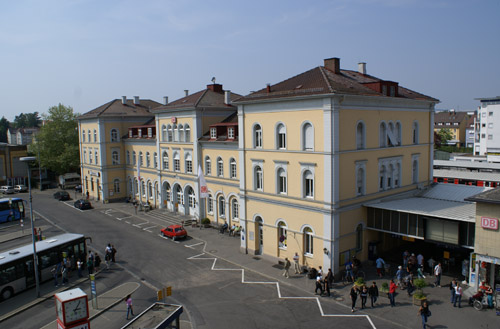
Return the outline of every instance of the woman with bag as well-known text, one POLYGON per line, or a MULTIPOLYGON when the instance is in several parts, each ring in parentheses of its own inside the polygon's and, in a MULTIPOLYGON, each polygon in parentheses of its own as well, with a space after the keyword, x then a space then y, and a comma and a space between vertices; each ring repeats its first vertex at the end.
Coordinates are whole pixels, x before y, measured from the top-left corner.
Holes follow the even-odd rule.
POLYGON ((422 319, 422 324, 424 329, 426 328, 426 326, 428 318, 429 317, 431 316, 431 312, 429 309, 427 301, 426 300, 420 308, 418 312, 422 319))

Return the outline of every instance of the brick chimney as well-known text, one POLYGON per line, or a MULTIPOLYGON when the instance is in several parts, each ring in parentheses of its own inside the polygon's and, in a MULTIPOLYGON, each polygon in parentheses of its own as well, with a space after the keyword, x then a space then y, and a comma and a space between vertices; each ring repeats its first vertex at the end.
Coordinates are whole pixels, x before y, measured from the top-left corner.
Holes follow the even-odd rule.
POLYGON ((270 93, 271 91, 271 87, 270 83, 267 83, 266 85, 266 89, 267 93, 270 93))
POLYGON ((324 67, 336 74, 340 74, 340 58, 333 57, 335 58, 324 59, 324 67))
POLYGON ((207 89, 209 89, 215 92, 222 93, 223 93, 223 85, 219 84, 214 84, 216 83, 207 85, 207 89))

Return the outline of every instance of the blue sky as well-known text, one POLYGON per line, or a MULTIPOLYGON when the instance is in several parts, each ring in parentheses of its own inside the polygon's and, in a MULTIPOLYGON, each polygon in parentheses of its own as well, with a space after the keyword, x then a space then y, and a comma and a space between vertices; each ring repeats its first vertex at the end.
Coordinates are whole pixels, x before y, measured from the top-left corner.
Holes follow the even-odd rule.
POLYGON ((396 81, 406 87, 442 100, 437 108, 474 109, 480 104, 474 98, 500 95, 500 0, 358 0, 304 1, 285 0, 221 1, 146 0, 128 1, 101 0, 31 1, 0 1, 0 98, 0 115, 12 121, 17 114, 37 111, 43 113, 58 103, 73 107, 76 112, 84 113, 121 96, 138 96, 159 101, 166 95, 172 101, 183 96, 185 88, 193 92, 204 89, 213 76, 227 89, 244 95, 264 87, 266 83, 275 83, 323 64, 323 58, 341 57, 341 68, 357 70, 357 62, 367 62, 367 72, 382 79, 396 81))

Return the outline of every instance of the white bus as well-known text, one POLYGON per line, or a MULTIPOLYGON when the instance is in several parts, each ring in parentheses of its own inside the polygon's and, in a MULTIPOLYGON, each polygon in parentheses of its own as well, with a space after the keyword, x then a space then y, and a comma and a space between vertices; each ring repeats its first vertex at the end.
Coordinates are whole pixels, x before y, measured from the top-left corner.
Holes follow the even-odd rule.
MULTIPOLYGON (((18 293, 35 286, 35 282, 33 256, 33 245, 29 244, 10 250, 0 253, 0 296, 1 300, 5 300, 18 293)), ((85 263, 87 251, 86 246, 86 239, 83 235, 79 234, 66 233, 36 242, 36 247, 38 263, 38 269, 40 282, 44 282, 53 278, 51 271, 52 267, 58 264, 66 257, 70 258, 72 267, 76 268, 76 261, 79 259, 85 263)))

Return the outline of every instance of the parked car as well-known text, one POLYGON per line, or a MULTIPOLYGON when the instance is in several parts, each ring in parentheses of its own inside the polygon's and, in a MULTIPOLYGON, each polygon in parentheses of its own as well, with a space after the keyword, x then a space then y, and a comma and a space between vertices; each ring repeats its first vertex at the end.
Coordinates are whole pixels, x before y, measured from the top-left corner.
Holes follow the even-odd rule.
POLYGON ((75 190, 76 192, 80 192, 81 194, 82 190, 82 185, 77 185, 76 187, 75 185, 75 190))
POLYGON ((179 225, 171 225, 161 230, 161 235, 165 237, 172 238, 174 241, 179 238, 185 238, 188 236, 186 231, 183 226, 179 225))
POLYGON ((88 200, 82 199, 80 199, 74 202, 74 207, 75 207, 81 210, 87 209, 91 209, 92 208, 91 204, 88 200))
POLYGON ((59 200, 60 201, 70 200, 71 198, 68 192, 64 191, 59 191, 53 194, 54 198, 59 200))
POLYGON ((14 194, 15 192, 14 188, 11 186, 1 186, 0 188, 0 192, 2 192, 4 194, 14 194))
POLYGON ((28 187, 24 185, 15 185, 14 188, 15 192, 19 192, 18 193, 22 192, 26 192, 28 191, 28 187))

